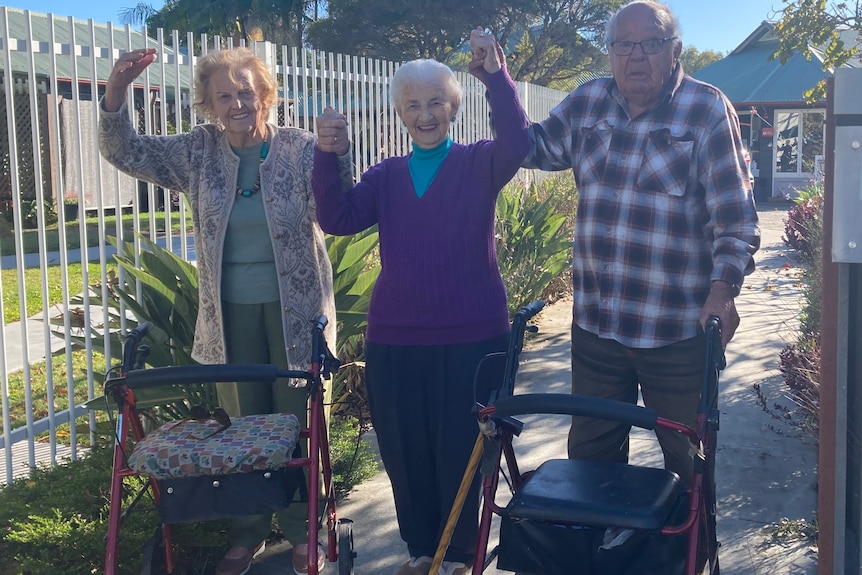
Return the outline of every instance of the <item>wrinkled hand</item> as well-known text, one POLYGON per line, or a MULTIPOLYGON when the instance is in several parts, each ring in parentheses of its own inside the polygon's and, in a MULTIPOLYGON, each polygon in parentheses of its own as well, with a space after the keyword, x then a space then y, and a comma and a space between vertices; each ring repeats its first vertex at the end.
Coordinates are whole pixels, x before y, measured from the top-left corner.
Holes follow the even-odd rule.
POLYGON ((321 151, 326 152, 334 153, 340 156, 346 154, 349 149, 350 142, 348 131, 348 124, 346 116, 338 112, 329 106, 326 106, 324 112, 316 118, 317 138, 317 144, 321 151))
POLYGON ((737 312, 731 287, 727 282, 719 281, 713 281, 706 301, 701 311, 699 319, 701 326, 705 328, 707 319, 711 316, 717 316, 721 321, 721 331, 722 347, 725 348, 733 336, 740 323, 740 319, 737 312))
POLYGON ((471 31, 470 40, 470 44, 472 55, 472 59, 468 66, 470 73, 476 77, 485 84, 487 76, 494 73, 505 67, 505 59, 502 48, 497 42, 493 34, 486 32, 482 27, 478 27, 471 31))
POLYGON ((146 48, 131 51, 121 55, 115 64, 108 78, 103 104, 106 111, 113 112, 119 110, 125 100, 128 86, 151 64, 156 60, 156 49, 146 48))

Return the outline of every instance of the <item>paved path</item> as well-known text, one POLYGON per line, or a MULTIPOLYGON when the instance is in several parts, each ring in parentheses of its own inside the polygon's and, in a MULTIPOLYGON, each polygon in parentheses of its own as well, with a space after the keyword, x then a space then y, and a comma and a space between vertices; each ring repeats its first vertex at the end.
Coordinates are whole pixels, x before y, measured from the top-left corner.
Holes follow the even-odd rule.
MULTIPOLYGON (((777 541, 771 536, 782 518, 813 521, 816 511, 816 445, 773 420, 758 407, 753 385, 758 383, 771 400, 782 401, 782 382, 779 370, 779 351, 796 337, 793 332, 800 307, 799 273, 781 239, 787 204, 768 204, 762 208, 763 246, 757 257, 759 266, 736 301, 743 322, 727 352, 728 366, 721 378, 721 426, 717 459, 718 504, 721 571, 725 575, 816 575, 816 552, 809 541, 777 541)), ((339 516, 355 520, 356 575, 388 575, 406 559, 406 548, 399 538, 389 482, 383 471, 356 488, 338 509, 339 516)), ((528 344, 519 373, 519 392, 569 392, 570 300, 564 300, 546 308, 538 318, 539 334, 528 344)), ((548 459, 564 457, 568 423, 562 418, 532 416, 525 418, 526 430, 516 441, 516 450, 524 468, 528 469, 548 459)), ((289 572, 289 544, 269 548, 256 562, 249 575, 275 575, 289 572)), ((660 454, 653 436, 644 432, 633 435, 633 463, 660 465, 660 454)), ((493 575, 504 574, 492 565, 485 573, 493 575)), ((330 565, 324 573, 337 573, 336 565, 330 565)), ((494 525, 491 538, 496 539, 498 531, 494 525)))

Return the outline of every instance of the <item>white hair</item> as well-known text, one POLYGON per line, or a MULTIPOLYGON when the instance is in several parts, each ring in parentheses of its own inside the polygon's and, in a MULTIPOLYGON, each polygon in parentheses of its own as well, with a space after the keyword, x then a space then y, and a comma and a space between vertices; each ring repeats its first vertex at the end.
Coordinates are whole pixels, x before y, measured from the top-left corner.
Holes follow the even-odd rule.
POLYGON ((617 23, 620 13, 630 6, 639 5, 643 5, 652 9, 655 13, 658 19, 664 26, 667 31, 668 36, 677 38, 676 42, 681 43, 681 31, 678 18, 668 5, 651 0, 635 0, 622 7, 613 14, 606 24, 605 39, 606 46, 618 39, 615 36, 617 23))
POLYGON ((447 96, 455 109, 459 111, 462 98, 463 89, 452 71, 448 66, 431 59, 417 59, 402 64, 395 73, 390 84, 390 99, 396 110, 400 108, 404 91, 406 87, 413 84, 426 82, 430 80, 439 80, 443 83, 447 96))

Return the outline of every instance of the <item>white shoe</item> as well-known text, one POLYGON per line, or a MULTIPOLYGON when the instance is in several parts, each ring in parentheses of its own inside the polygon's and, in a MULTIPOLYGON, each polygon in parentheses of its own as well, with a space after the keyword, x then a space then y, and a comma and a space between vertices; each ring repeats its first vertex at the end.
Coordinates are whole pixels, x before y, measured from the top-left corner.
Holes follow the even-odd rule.
POLYGON ((438 575, 467 575, 468 571, 467 566, 463 563, 459 562, 455 562, 443 561, 441 566, 438 571, 438 575))
POLYGON ((412 557, 405 563, 398 567, 392 575, 428 575, 434 558, 427 556, 421 556, 419 557, 412 557))

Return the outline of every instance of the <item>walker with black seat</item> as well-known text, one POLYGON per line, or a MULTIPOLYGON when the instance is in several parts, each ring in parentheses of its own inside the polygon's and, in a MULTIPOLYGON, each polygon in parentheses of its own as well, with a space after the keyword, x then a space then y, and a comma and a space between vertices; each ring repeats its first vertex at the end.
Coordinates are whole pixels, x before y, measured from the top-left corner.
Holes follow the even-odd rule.
MULTIPOLYGON (((513 319, 511 337, 507 352, 487 355, 477 369, 476 379, 491 377, 503 382, 485 405, 476 404, 480 431, 471 465, 480 467, 483 499, 473 575, 479 575, 496 559, 498 569, 525 575, 718 575, 714 470, 714 455, 718 422, 718 374, 724 367, 720 320, 712 316, 706 323, 706 349, 703 366, 702 395, 694 428, 659 417, 653 409, 614 400, 569 394, 545 393, 514 394, 516 377, 525 331, 538 331, 527 322, 545 305, 540 300, 520 309, 513 319), (524 431, 524 424, 514 417, 527 414, 574 415, 611 420, 649 430, 661 427, 683 434, 690 440, 695 472, 684 482, 676 473, 663 469, 625 464, 563 459, 546 460, 534 471, 520 472, 512 441, 524 431), (500 515, 499 544, 488 553, 492 516, 500 515), (510 486, 511 500, 498 506, 496 499, 501 475, 510 486)), ((435 561, 441 559, 447 543, 445 530, 435 561)), ((476 470, 468 466, 463 487, 476 470)), ((455 505, 450 520, 460 512, 455 505)))

